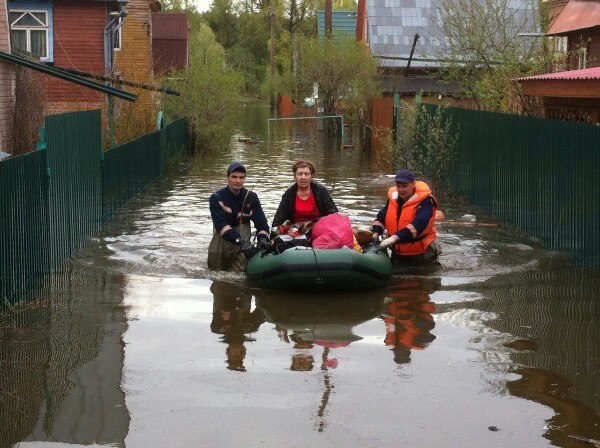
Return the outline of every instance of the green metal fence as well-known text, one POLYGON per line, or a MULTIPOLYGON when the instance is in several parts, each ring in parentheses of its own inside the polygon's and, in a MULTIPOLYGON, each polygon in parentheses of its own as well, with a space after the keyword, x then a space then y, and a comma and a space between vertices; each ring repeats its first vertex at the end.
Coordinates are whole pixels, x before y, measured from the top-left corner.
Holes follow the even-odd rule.
POLYGON ((596 197, 600 184, 600 128, 583 124, 453 108, 448 108, 447 114, 459 128, 458 155, 448 176, 449 186, 475 204, 503 220, 542 240, 547 248, 569 252, 577 262, 600 269, 600 202, 596 197))
POLYGON ((85 112, 48 116, 45 120, 45 129, 49 175, 50 257, 51 266, 56 266, 61 260, 70 256, 71 252, 89 236, 98 231, 102 226, 100 210, 102 197, 101 171, 102 133, 100 126, 100 111, 85 112))
POLYGON ((165 128, 109 150, 104 154, 103 187, 103 221, 109 220, 117 210, 166 170, 169 160, 183 155, 187 146, 187 123, 184 118, 173 122, 165 128))
POLYGON ((37 286, 50 267, 49 255, 50 251, 48 194, 49 190, 47 170, 47 155, 45 151, 38 151, 29 155, 12 158, 0 163, 0 301, 0 310, 9 306, 18 297, 37 286))
POLYGON ((87 238, 95 233, 128 201, 166 170, 169 160, 178 155, 183 156, 187 148, 187 119, 180 119, 157 131, 103 153, 100 111, 86 111, 46 117, 44 132, 46 139, 40 150, 0 162, 0 313, 20 301, 29 299, 28 295, 66 258, 87 238))

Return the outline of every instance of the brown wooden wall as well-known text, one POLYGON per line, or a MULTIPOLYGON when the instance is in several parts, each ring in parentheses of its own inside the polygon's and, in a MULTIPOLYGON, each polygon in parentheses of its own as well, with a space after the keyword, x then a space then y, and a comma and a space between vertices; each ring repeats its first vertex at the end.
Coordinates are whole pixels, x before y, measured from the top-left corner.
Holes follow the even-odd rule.
MULTIPOLYGON (((76 69, 104 75, 104 55, 103 32, 107 22, 108 13, 106 3, 100 2, 54 0, 54 62, 56 66, 76 69)), ((90 109, 96 109, 103 106, 104 102, 103 95, 97 91, 49 76, 43 76, 43 81, 45 85, 48 97, 48 112, 52 113, 90 109)))
MULTIPOLYGON (((117 74, 126 80, 149 84, 154 84, 152 48, 151 4, 151 0, 131 0, 127 6, 128 14, 122 28, 122 35, 121 50, 115 53, 115 70, 117 74)), ((117 116, 121 119, 127 120, 134 124, 138 131, 132 131, 125 137, 134 138, 138 132, 142 134, 152 131, 155 126, 158 95, 154 92, 140 88, 127 87, 126 90, 139 96, 135 103, 129 103, 122 101, 118 101, 117 116)))
MULTIPOLYGON (((568 35, 568 51, 575 52, 583 45, 587 46, 587 68, 596 67, 600 66, 600 27, 582 32, 576 32, 568 35)), ((576 56, 572 56, 570 62, 571 69, 578 69, 578 60, 576 56)))
POLYGON ((590 124, 597 124, 600 120, 600 99, 586 98, 567 98, 549 97, 544 99, 545 115, 546 118, 590 124))
POLYGON ((373 131, 371 139, 371 149, 375 152, 380 151, 383 147, 383 143, 377 136, 386 128, 390 133, 393 129, 393 108, 394 102, 393 98, 372 98, 372 113, 371 126, 373 131))
MULTIPOLYGON (((13 116, 12 97, 14 89, 13 85, 14 73, 14 69, 12 64, 6 61, 0 61, 0 151, 12 153, 12 132, 11 134, 13 116)), ((10 52, 10 46, 7 15, 7 4, 6 0, 0 0, 0 51, 10 52)))
POLYGON ((152 45, 154 64, 154 72, 155 76, 160 76, 172 70, 182 70, 188 67, 189 63, 189 23, 186 13, 160 12, 154 12, 152 15, 152 45))
POLYGON ((279 105, 279 116, 282 118, 287 118, 292 117, 293 106, 292 99, 290 96, 282 95, 280 96, 279 105))
POLYGON ((160 76, 172 70, 182 70, 188 67, 188 40, 164 39, 154 39, 152 43, 153 47, 154 71, 157 76, 160 76))

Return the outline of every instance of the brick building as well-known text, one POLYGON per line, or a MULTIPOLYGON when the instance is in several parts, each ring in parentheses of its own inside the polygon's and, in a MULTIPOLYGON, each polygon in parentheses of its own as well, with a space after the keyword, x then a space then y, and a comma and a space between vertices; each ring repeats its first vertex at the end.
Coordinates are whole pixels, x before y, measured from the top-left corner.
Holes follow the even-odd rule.
MULTIPOLYGON (((131 0, 127 6, 128 14, 122 27, 120 45, 115 52, 115 62, 114 75, 129 81, 153 85, 154 81, 152 44, 152 11, 160 8, 155 0, 131 0)), ((119 102, 117 106, 117 116, 124 118, 118 131, 121 135, 120 140, 125 141, 151 131, 155 129, 158 94, 150 90, 139 88, 128 87, 127 90, 139 96, 135 103, 129 103, 119 102)))

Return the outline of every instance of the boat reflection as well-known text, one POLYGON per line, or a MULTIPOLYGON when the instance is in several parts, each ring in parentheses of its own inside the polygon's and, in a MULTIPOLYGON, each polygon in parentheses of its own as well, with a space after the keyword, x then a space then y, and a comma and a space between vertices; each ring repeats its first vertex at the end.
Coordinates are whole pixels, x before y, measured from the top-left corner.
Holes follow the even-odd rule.
MULTIPOLYGON (((294 341, 294 348, 300 350, 307 350, 319 346, 330 349, 348 346, 349 344, 362 338, 353 332, 353 327, 379 316, 383 311, 385 295, 385 291, 377 291, 358 294, 338 295, 325 294, 293 295, 272 291, 261 291, 256 291, 256 304, 263 312, 267 320, 275 325, 281 339, 286 342, 294 341)), ((315 362, 301 361, 306 359, 303 353, 297 353, 296 358, 292 358, 292 370, 310 370, 315 362)))
POLYGON ((398 364, 410 363, 410 355, 412 350, 423 350, 436 338, 431 332, 435 325, 433 317, 435 310, 435 304, 431 301, 430 294, 436 289, 435 285, 431 284, 432 280, 416 278, 401 281, 390 288, 385 299, 385 307, 381 318, 385 323, 385 344, 390 347, 394 354, 394 361, 398 364))
POLYGON ((317 411, 316 428, 317 432, 323 432, 327 425, 327 406, 334 387, 329 369, 338 368, 339 360, 331 355, 333 350, 345 347, 363 338, 352 332, 355 326, 380 316, 384 308, 385 291, 381 291, 344 295, 316 294, 296 296, 270 291, 258 291, 256 297, 257 307, 261 309, 269 322, 273 323, 282 341, 289 343, 294 342, 290 369, 294 371, 312 371, 315 364, 314 352, 318 348, 322 348, 320 370, 323 383, 323 391, 317 411))
POLYGON ((213 316, 211 324, 211 332, 222 335, 221 341, 227 344, 226 353, 227 369, 236 371, 245 372, 244 360, 246 355, 245 342, 255 341, 251 334, 257 331, 261 324, 265 322, 265 316, 259 308, 252 310, 252 295, 248 290, 237 284, 217 281, 212 283, 210 290, 214 295, 213 310, 213 316))

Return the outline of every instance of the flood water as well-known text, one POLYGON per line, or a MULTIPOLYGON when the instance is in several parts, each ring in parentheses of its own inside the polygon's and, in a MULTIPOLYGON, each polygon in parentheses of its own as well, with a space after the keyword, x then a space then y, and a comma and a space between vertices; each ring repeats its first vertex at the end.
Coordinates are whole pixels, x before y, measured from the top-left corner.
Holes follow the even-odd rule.
POLYGON ((375 170, 373 161, 356 149, 339 150, 339 141, 326 140, 313 124, 273 124, 270 141, 248 146, 237 140, 242 136, 266 140, 268 108, 249 105, 240 111, 239 125, 228 152, 218 153, 209 160, 185 162, 134 200, 97 237, 92 238, 54 278, 47 295, 53 300, 17 315, 14 324, 0 332, 0 446, 41 447, 86 446, 137 447, 466 447, 590 447, 594 444, 576 438, 600 439, 600 273, 573 265, 567 255, 543 250, 536 241, 498 225, 473 207, 456 200, 440 204, 448 219, 437 227, 443 252, 439 267, 397 271, 385 289, 339 294, 280 293, 249 288, 243 275, 207 270, 206 257, 212 230, 208 207, 209 194, 225 185, 227 164, 240 159, 248 168, 247 184, 258 193, 270 221, 285 189, 292 184, 291 161, 297 158, 311 159, 317 167, 316 179, 327 184, 337 205, 356 224, 370 224, 383 202, 392 178, 375 170), (466 213, 476 215, 479 221, 469 226, 455 222, 466 213))

